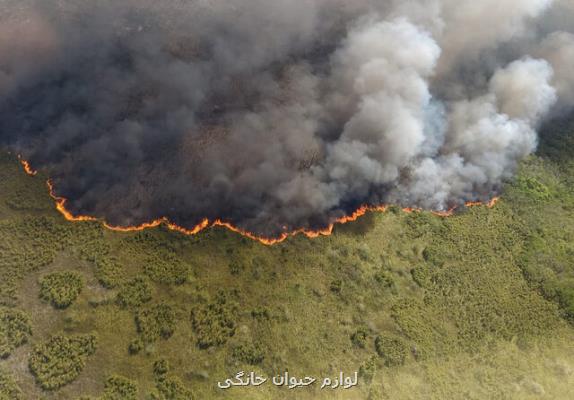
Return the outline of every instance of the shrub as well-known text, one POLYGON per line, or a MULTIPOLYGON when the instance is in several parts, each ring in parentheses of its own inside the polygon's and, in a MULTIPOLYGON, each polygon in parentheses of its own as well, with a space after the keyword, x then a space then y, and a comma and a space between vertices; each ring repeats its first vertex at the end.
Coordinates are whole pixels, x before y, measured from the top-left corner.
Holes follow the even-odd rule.
POLYGON ((138 331, 145 342, 150 343, 155 341, 160 338, 167 339, 172 335, 175 329, 175 322, 176 318, 174 310, 171 306, 161 303, 139 311, 136 316, 136 323, 138 331))
POLYGON ((368 333, 365 329, 361 328, 353 333, 351 336, 351 341, 355 347, 364 348, 366 347, 366 342, 368 337, 368 333))
POLYGON ((96 337, 93 335, 81 335, 71 336, 55 335, 45 342, 35 346, 29 358, 29 366, 31 371, 42 388, 48 390, 52 390, 57 389, 75 380, 85 366, 87 357, 93 354, 96 349, 96 337))
POLYGON ((151 300, 151 288, 149 282, 145 278, 137 277, 122 285, 117 296, 117 301, 121 307, 137 307, 151 300))
POLYGON ((164 251, 161 256, 157 255, 152 256, 147 259, 144 269, 144 272, 152 281, 165 284, 169 284, 180 285, 186 282, 188 278, 188 265, 179 258, 171 253, 167 253, 164 251))
POLYGON ((95 275, 101 285, 108 289, 114 288, 120 285, 125 279, 123 267, 119 263, 117 259, 109 257, 103 257, 95 261, 96 269, 95 275))
POLYGON ((232 348, 231 353, 232 358, 242 363, 253 365, 257 365, 262 363, 264 359, 264 353, 259 345, 255 345, 251 343, 242 343, 237 345, 232 348))
POLYGON ((11 375, 1 370, 0 371, 0 400, 22 400, 23 398, 22 392, 18 386, 14 381, 11 375))
POLYGON ((264 258, 259 256, 255 256, 251 261, 251 275, 253 279, 257 280, 261 279, 264 273, 265 269, 269 266, 268 261, 264 258))
POLYGON ((131 353, 132 355, 137 354, 142 351, 144 347, 144 343, 143 342, 140 338, 137 338, 130 342, 128 349, 130 355, 131 353))
POLYGON ((111 250, 110 242, 105 241, 104 230, 100 224, 94 221, 74 225, 72 238, 73 247, 81 258, 88 261, 93 262, 97 260, 108 256, 111 250))
POLYGON ((375 348, 378 355, 383 358, 384 364, 388 367, 403 365, 406 359, 407 353, 407 349, 405 343, 401 339, 383 335, 379 335, 375 341, 375 348))
POLYGON ((423 266, 417 266, 411 270, 411 275, 414 281, 418 286, 423 287, 428 287, 431 282, 431 272, 430 268, 423 266))
POLYGON ((2 218, 0 223, 0 303, 6 305, 14 305, 20 281, 25 275, 53 262, 57 253, 62 247, 66 239, 66 233, 54 219, 40 216, 34 216, 14 219, 2 218))
POLYGON ((234 315, 234 308, 224 294, 220 293, 214 302, 202 306, 192 311, 192 325, 197 337, 197 345, 204 349, 209 347, 226 343, 227 339, 235 334, 236 325, 234 315))
POLYGON ((342 284, 343 286, 342 280, 338 279, 340 280, 335 280, 331 282, 330 286, 330 290, 334 293, 336 294, 340 294, 342 290, 342 284))
POLYGON ((574 323, 574 287, 568 287, 565 282, 565 285, 557 288, 556 292, 559 304, 561 307, 565 318, 572 323, 574 323))
POLYGON ((236 276, 240 274, 245 270, 245 266, 243 262, 239 260, 235 259, 231 260, 228 266, 230 274, 236 276))
POLYGON ((169 371, 169 364, 166 359, 161 359, 156 361, 155 361, 153 365, 153 374, 156 380, 160 380, 164 378, 165 376, 169 371))
POLYGON ((422 253, 424 260, 434 266, 441 267, 445 264, 446 255, 442 253, 440 249, 430 246, 424 249, 422 253))
POLYGON ((359 368, 359 375, 365 382, 370 383, 373 379, 375 375, 377 368, 376 360, 375 355, 368 360, 361 364, 359 368))
POLYGON ((356 249, 356 253, 360 259, 361 260, 365 262, 372 260, 371 259, 371 255, 369 247, 367 245, 363 244, 363 245, 359 247, 356 249))
POLYGON ((391 273, 382 269, 375 273, 374 277, 377 282, 381 287, 386 288, 391 288, 395 286, 394 280, 391 274, 391 273))
POLYGON ((132 381, 124 377, 120 376, 112 375, 106 380, 104 388, 104 395, 102 396, 102 400, 133 400, 137 399, 137 388, 136 384, 132 381))
POLYGON ((516 180, 515 185, 518 189, 527 195, 535 199, 540 200, 547 200, 551 197, 551 193, 548 187, 535 178, 530 176, 519 176, 516 180))
POLYGON ((166 360, 161 359, 155 362, 153 366, 153 373, 157 391, 151 393, 150 396, 152 400, 194 400, 191 391, 186 388, 178 378, 169 376, 169 366, 166 360))
POLYGON ((6 358, 18 347, 26 343, 32 332, 28 316, 22 312, 17 310, 5 307, 0 307, 0 358, 6 358))
POLYGON ((391 213, 397 215, 399 215, 402 211, 401 207, 394 205, 390 205, 387 210, 391 213))
POLYGON ((193 400, 192 392, 185 387, 179 378, 175 377, 166 377, 165 379, 156 382, 156 388, 158 392, 151 395, 153 400, 193 400))
POLYGON ((84 285, 82 277, 77 273, 69 271, 57 272, 49 274, 43 277, 40 282, 40 297, 44 300, 50 302, 55 308, 66 308, 74 302, 80 293, 84 285))
POLYGON ((252 318, 253 318, 260 321, 265 320, 269 320, 271 317, 270 313, 268 309, 264 307, 259 307, 257 308, 252 310, 251 313, 252 318))

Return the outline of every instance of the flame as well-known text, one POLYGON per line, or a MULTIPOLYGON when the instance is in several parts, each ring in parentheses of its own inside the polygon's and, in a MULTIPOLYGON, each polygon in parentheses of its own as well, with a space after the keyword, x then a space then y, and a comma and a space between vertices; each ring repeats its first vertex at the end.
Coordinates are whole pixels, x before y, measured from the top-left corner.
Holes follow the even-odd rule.
POLYGON ((486 207, 488 208, 492 208, 496 206, 496 204, 500 201, 500 197, 493 197, 487 204, 486 202, 486 207))
POLYGON ((280 243, 291 237, 302 234, 310 238, 316 238, 322 236, 328 236, 332 234, 335 225, 339 224, 343 224, 354 221, 363 216, 369 212, 384 212, 389 207, 385 206, 369 207, 371 206, 362 206, 350 215, 341 217, 337 219, 325 228, 317 230, 308 230, 303 228, 290 232, 283 232, 278 238, 266 238, 260 237, 252 233, 236 227, 229 223, 217 220, 209 226, 221 226, 254 240, 258 241, 266 245, 272 245, 280 243))
POLYGON ((56 208, 65 218, 66 220, 75 222, 86 221, 97 221, 97 218, 89 216, 76 216, 67 210, 65 204, 66 206, 67 199, 62 197, 57 196, 55 193, 53 184, 51 180, 47 180, 47 185, 49 189, 49 193, 52 198, 55 202, 56 208))
POLYGON ((22 165, 25 172, 27 174, 30 176, 35 176, 37 173, 37 171, 32 168, 29 162, 21 157, 21 155, 17 155, 18 159, 21 164, 22 165))
MULTIPOLYGON (((205 219, 194 227, 190 229, 182 227, 172 222, 166 217, 161 218, 135 226, 114 226, 102 220, 102 225, 106 228, 113 231, 126 233, 145 230, 158 227, 162 225, 173 231, 188 235, 194 235, 208 228, 217 226, 226 228, 248 238, 259 242, 265 245, 272 245, 280 243, 291 237, 302 234, 310 238, 314 238, 331 235, 334 229, 335 225, 348 223, 356 220, 370 212, 385 212, 389 207, 385 205, 380 206, 362 206, 349 215, 341 217, 329 224, 326 228, 315 230, 310 230, 304 228, 288 232, 284 232, 275 238, 267 238, 258 236, 251 232, 239 228, 230 223, 218 219, 213 221, 205 219)), ((67 199, 63 197, 56 195, 52 181, 48 179, 47 184, 51 198, 54 200, 57 210, 63 215, 66 220, 74 222, 87 221, 101 221, 94 216, 76 215, 72 214, 66 207, 67 199)), ((501 198, 495 197, 487 203, 477 202, 467 202, 465 207, 470 207, 485 206, 492 209, 501 198)), ((433 211, 432 213, 440 217, 448 217, 453 215, 456 211, 456 207, 446 211, 433 211)), ((403 208, 403 212, 410 213, 422 212, 423 210, 419 208, 403 208)), ((28 174, 29 164, 20 158, 21 162, 28 174)), ((36 171, 30 169, 31 172, 35 175, 36 171)))
POLYGON ((144 223, 140 225, 136 226, 123 227, 121 226, 115 226, 111 225, 104 221, 103 224, 104 227, 110 230, 119 232, 123 232, 142 231, 148 229, 157 227, 164 223, 164 219, 159 219, 151 222, 144 223))

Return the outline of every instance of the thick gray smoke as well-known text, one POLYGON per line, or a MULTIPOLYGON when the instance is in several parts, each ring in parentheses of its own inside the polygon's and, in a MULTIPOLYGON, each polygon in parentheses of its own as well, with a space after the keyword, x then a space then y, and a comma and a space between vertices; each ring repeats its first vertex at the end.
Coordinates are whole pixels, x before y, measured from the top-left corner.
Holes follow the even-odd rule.
POLYGON ((96 216, 116 225, 131 225, 162 217, 189 228, 204 218, 223 219, 257 234, 271 236, 299 228, 318 228, 362 205, 394 204, 443 210, 468 201, 486 200, 498 192, 503 182, 511 177, 519 161, 537 149, 537 129, 549 114, 574 107, 574 8, 569 0, 353 0, 187 0, 59 0, 0 0, 0 142, 29 159, 34 167, 46 169, 73 212, 96 216))

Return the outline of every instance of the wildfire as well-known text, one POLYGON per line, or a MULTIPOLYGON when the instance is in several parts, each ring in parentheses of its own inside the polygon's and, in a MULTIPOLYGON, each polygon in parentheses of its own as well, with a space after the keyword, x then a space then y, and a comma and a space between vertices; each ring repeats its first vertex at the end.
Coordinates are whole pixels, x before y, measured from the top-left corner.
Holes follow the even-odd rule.
POLYGON ((88 216, 75 216, 70 212, 66 209, 66 205, 67 199, 62 197, 58 197, 55 193, 53 184, 52 184, 51 180, 47 180, 47 185, 49 189, 49 193, 53 200, 55 201, 56 209, 64 216, 66 220, 75 222, 86 221, 97 221, 97 218, 88 216))
POLYGON ((22 155, 17 155, 18 159, 22 166, 23 166, 25 173, 31 176, 35 176, 37 173, 37 171, 33 169, 28 161, 24 160, 21 156, 22 155))
POLYGON ((487 208, 492 208, 500 201, 500 197, 494 197, 486 204, 487 208))
MULTIPOLYGON (((290 232, 283 232, 278 238, 267 238, 258 236, 250 232, 241 229, 235 226, 230 223, 219 220, 210 221, 207 219, 202 220, 199 224, 190 229, 182 227, 172 222, 165 217, 148 222, 135 226, 113 226, 104 221, 101 223, 104 227, 110 230, 120 232, 128 232, 141 231, 163 225, 169 229, 187 235, 194 235, 208 228, 217 226, 225 228, 266 245, 272 245, 280 243, 291 237, 302 234, 310 238, 316 238, 320 236, 327 236, 332 234, 335 225, 355 221, 369 212, 383 212, 387 210, 389 206, 384 205, 382 206, 363 206, 359 208, 350 215, 341 217, 337 219, 324 229, 314 230, 301 229, 290 232)), ((72 214, 66 207, 67 199, 56 195, 52 181, 48 179, 47 184, 50 195, 54 201, 57 209, 64 217, 66 220, 74 222, 87 221, 100 221, 96 217, 72 214)), ((496 197, 487 203, 477 202, 469 202, 465 204, 468 207, 485 206, 489 208, 493 208, 500 199, 496 197)), ((438 216, 443 217, 452 216, 457 208, 453 208, 447 211, 436 211, 432 213, 438 216)), ((36 175, 37 171, 32 170, 27 162, 19 157, 21 163, 26 171, 30 175, 36 175)), ((414 208, 404 208, 403 211, 409 213, 422 212, 422 209, 414 208)))
POLYGON ((350 215, 339 218, 332 223, 326 228, 318 230, 311 230, 301 229, 290 232, 284 232, 277 238, 271 238, 273 239, 259 237, 253 233, 242 230, 229 223, 217 220, 210 226, 221 226, 238 233, 249 238, 260 242, 267 245, 272 245, 283 242, 290 237, 302 234, 310 238, 316 238, 320 236, 327 236, 332 234, 335 225, 339 224, 343 224, 354 221, 369 212, 382 212, 386 210, 387 206, 372 207, 364 206, 358 209, 350 215))

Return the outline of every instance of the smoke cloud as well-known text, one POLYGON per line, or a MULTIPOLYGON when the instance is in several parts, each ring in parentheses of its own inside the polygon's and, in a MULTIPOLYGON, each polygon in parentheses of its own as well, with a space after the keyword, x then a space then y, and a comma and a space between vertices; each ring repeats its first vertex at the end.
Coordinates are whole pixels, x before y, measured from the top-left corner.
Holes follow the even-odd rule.
POLYGON ((274 237, 288 230, 320 228, 362 205, 394 204, 443 211, 467 201, 486 200, 498 193, 505 180, 511 178, 519 162, 537 148, 537 129, 548 115, 574 107, 574 10, 569 1, 535 0, 438 0, 386 1, 364 0, 246 0, 239 2, 208 0, 45 1, 37 0, 1 0, 0 5, 0 143, 23 155, 34 167, 46 170, 73 213, 99 217, 114 225, 132 225, 163 217, 189 228, 206 218, 225 221, 259 235, 274 237))

